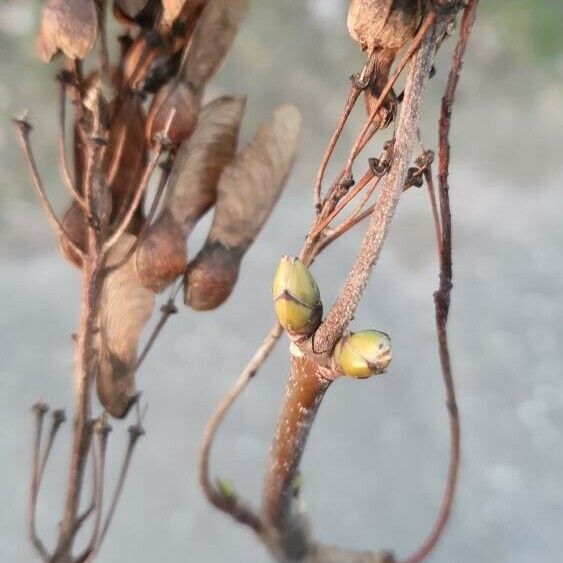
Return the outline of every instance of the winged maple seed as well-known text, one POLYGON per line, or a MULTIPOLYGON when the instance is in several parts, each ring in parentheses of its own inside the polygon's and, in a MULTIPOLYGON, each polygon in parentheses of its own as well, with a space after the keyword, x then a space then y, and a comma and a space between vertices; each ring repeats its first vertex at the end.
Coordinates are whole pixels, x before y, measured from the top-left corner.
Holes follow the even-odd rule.
POLYGON ((38 54, 43 61, 49 62, 56 53, 60 51, 70 59, 83 59, 92 49, 96 40, 98 29, 96 7, 93 0, 74 0, 70 2, 66 0, 47 0, 43 7, 41 25, 38 36, 37 46, 38 54))
MULTIPOLYGON (((106 180, 110 185, 112 196, 112 207, 111 222, 116 223, 123 214, 130 200, 132 190, 140 182, 146 157, 146 144, 144 135, 145 119, 140 100, 136 96, 132 95, 123 99, 119 105, 112 104, 109 111, 111 124, 107 149, 103 165, 106 180)), ((65 213, 62 222, 71 241, 83 251, 86 250, 87 238, 86 234, 87 228, 84 211, 74 200, 65 213)), ((82 193, 84 161, 84 144, 83 135, 78 124, 75 131, 75 157, 76 183, 78 191, 82 193)), ((77 266, 81 267, 81 260, 63 237, 58 241, 62 252, 68 261, 77 266)), ((143 212, 142 205, 138 205, 128 230, 138 235, 143 223, 143 212)))
MULTIPOLYGON (((135 387, 135 375, 137 364, 137 348, 140 335, 154 308, 154 294, 139 283, 136 276, 132 258, 106 276, 103 285, 99 316, 100 329, 98 342, 99 358, 99 367, 97 379, 97 388, 100 402, 111 415, 117 418, 123 418, 136 398, 135 387)), ((132 235, 124 234, 111 250, 107 263, 110 268, 121 263, 135 243, 136 238, 132 235)))
POLYGON ((224 170, 219 180, 216 207, 212 225, 206 242, 194 260, 189 265, 186 273, 184 299, 186 304, 197 310, 206 310, 216 308, 226 300, 234 288, 243 256, 258 234, 272 210, 283 188, 296 154, 300 134, 301 116, 293 105, 282 105, 273 112, 272 121, 261 126, 251 141, 224 170))
POLYGON ((247 0, 208 0, 197 24, 182 67, 176 79, 172 82, 163 86, 154 98, 148 113, 147 126, 147 137, 151 142, 156 132, 161 131, 174 110, 175 118, 169 133, 170 140, 177 146, 193 132, 196 123, 203 91, 206 84, 219 68, 234 39, 246 10, 247 0))
POLYGON ((202 12, 200 20, 197 26, 182 70, 183 78, 195 92, 202 90, 205 85, 216 72, 227 54, 237 33, 240 24, 246 13, 247 7, 247 0, 208 0, 202 12))
POLYGON ((180 146, 169 180, 166 198, 160 215, 143 239, 137 251, 135 264, 139 278, 145 286, 155 291, 161 291, 185 271, 187 257, 185 240, 197 222, 215 202, 219 177, 226 164, 231 161, 236 151, 239 130, 243 114, 245 102, 244 98, 222 97, 207 104, 202 110, 194 134, 180 146))

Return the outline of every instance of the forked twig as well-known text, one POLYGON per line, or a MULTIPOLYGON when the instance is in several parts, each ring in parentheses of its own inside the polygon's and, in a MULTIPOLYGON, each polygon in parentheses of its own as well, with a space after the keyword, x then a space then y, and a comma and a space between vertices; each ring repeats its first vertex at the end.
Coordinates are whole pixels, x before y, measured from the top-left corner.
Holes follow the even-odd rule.
POLYGON ((368 132, 378 113, 399 76, 419 48, 428 31, 434 23, 436 19, 436 12, 430 11, 425 17, 418 30, 415 36, 410 43, 408 48, 401 60, 393 72, 378 98, 369 116, 355 142, 351 150, 342 176, 345 177, 349 176, 355 159, 364 145, 375 132, 375 129, 369 135, 368 132))
POLYGON ((28 524, 28 530, 30 539, 38 554, 44 562, 49 561, 50 555, 45 546, 37 534, 36 527, 36 518, 37 504, 39 489, 40 461, 40 454, 44 419, 45 415, 48 410, 48 405, 40 401, 33 406, 33 412, 35 416, 35 423, 32 459, 31 480, 31 486, 29 503, 28 524))
POLYGON ((112 235, 104 242, 102 250, 103 254, 107 253, 121 237, 129 226, 145 191, 163 150, 168 149, 169 142, 167 136, 175 115, 175 110, 171 111, 163 131, 155 136, 155 145, 152 149, 146 166, 144 170, 128 209, 120 223, 116 227, 112 235))
POLYGON ((128 428, 129 438, 127 447, 117 483, 115 488, 109 508, 97 542, 96 550, 99 550, 107 533, 110 526, 122 492, 136 444, 139 438, 145 434, 140 415, 137 423, 128 428))
POLYGON ((323 178, 327 167, 343 129, 358 98, 362 91, 367 85, 367 80, 373 71, 375 56, 374 50, 368 58, 358 79, 354 76, 351 77, 352 85, 347 98, 345 105, 333 134, 326 149, 317 172, 314 188, 314 204, 317 212, 320 212, 322 206, 321 201, 321 191, 323 178))
POLYGON ((74 253, 82 259, 84 259, 84 253, 72 240, 57 217, 44 189, 37 167, 34 155, 31 146, 29 136, 32 128, 26 118, 22 117, 13 120, 17 130, 20 143, 29 169, 33 184, 40 198, 49 219, 56 231, 58 236, 67 243, 74 253))
POLYGON ((330 351, 352 318, 362 295, 372 269, 380 255, 389 227, 405 183, 408 165, 413 148, 413 141, 418 127, 420 110, 424 89, 432 64, 436 43, 443 33, 446 25, 443 20, 437 20, 427 31, 418 51, 411 61, 411 69, 407 78, 403 103, 397 124, 397 129, 393 152, 393 161, 385 182, 374 208, 368 228, 365 234, 357 257, 347 276, 344 287, 321 325, 314 336, 314 347, 317 352, 330 351))
POLYGON ((59 165, 64 182, 71 196, 84 211, 86 208, 86 203, 77 188, 75 180, 72 179, 68 163, 66 151, 66 105, 67 99, 66 90, 70 79, 68 71, 63 71, 57 76, 60 84, 59 113, 59 165))

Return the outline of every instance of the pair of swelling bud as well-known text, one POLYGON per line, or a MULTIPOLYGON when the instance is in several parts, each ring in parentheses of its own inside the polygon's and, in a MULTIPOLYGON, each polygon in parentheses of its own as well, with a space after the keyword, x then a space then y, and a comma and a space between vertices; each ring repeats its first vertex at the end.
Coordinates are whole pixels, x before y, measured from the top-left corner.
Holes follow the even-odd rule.
MULTIPOLYGON (((275 310, 278 321, 286 331, 292 340, 299 341, 310 337, 321 323, 323 307, 318 286, 308 268, 297 258, 283 256, 275 273, 272 289, 275 310)), ((357 379, 363 379, 385 372, 392 360, 391 341, 387 334, 373 330, 365 330, 343 336, 337 343, 333 352, 333 366, 335 371, 357 379)))

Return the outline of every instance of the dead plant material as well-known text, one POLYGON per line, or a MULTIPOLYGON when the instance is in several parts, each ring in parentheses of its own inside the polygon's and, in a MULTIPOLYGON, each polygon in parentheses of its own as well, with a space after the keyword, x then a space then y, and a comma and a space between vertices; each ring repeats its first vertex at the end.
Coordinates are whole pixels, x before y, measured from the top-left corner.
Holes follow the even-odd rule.
POLYGON ((45 62, 49 62, 57 52, 61 52, 70 59, 83 59, 92 49, 96 41, 98 30, 96 7, 93 0, 74 0, 70 3, 66 0, 47 0, 43 7, 41 23, 37 41, 37 51, 40 58, 45 62))
POLYGON ((225 96, 217 99, 208 104, 202 109, 197 126, 192 137, 183 143, 179 149, 170 175, 168 189, 162 212, 141 243, 137 251, 135 265, 139 278, 145 286, 156 292, 160 292, 185 271, 187 257, 185 241, 198 221, 215 203, 217 195, 217 183, 224 168, 234 157, 236 150, 240 125, 243 116, 245 99, 225 96))
POLYGON ((222 304, 230 294, 236 282, 241 261, 246 251, 255 239, 272 210, 282 190, 294 160, 300 135, 301 117, 296 107, 291 105, 282 105, 273 112, 272 121, 261 126, 251 141, 224 170, 219 181, 216 209, 212 225, 206 243, 193 262, 189 264, 185 279, 185 303, 198 311, 215 308, 222 304))
MULTIPOLYGON (((151 316, 154 306, 154 295, 138 282, 131 258, 124 265, 108 274, 104 281, 99 316, 99 368, 97 378, 97 390, 100 401, 109 414, 117 418, 123 418, 137 399, 135 388, 135 375, 137 363, 137 348, 141 332, 151 316)), ((111 250, 106 264, 110 267, 120 262, 135 242, 135 236, 124 234, 111 250)))

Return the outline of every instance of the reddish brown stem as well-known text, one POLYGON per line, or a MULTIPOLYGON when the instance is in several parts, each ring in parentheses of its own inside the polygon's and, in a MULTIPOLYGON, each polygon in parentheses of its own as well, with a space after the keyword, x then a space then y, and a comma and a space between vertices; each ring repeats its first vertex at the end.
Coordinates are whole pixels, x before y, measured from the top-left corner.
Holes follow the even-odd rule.
POLYGON ((267 472, 264 483, 262 512, 266 524, 279 531, 279 547, 288 559, 302 560, 310 549, 309 540, 306 536, 301 522, 293 522, 291 516, 292 487, 307 440, 311 428, 323 397, 330 384, 330 380, 324 378, 318 363, 310 357, 302 355, 298 356, 291 354, 291 371, 281 412, 278 421, 271 449, 267 472))
POLYGON ((442 373, 446 392, 446 398, 450 427, 450 459, 445 491, 437 518, 428 538, 404 563, 419 563, 429 555, 441 538, 450 516, 456 488, 460 458, 460 425, 450 355, 448 346, 447 325, 449 311, 453 272, 452 267, 452 226, 448 179, 450 156, 449 136, 451 121, 451 110, 463 63, 463 57, 475 18, 478 0, 469 0, 463 14, 459 38, 454 51, 451 67, 445 92, 443 96, 439 124, 439 171, 438 175, 441 225, 440 260, 440 281, 438 290, 434 293, 436 324, 442 373))

